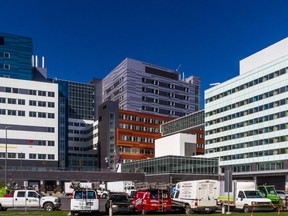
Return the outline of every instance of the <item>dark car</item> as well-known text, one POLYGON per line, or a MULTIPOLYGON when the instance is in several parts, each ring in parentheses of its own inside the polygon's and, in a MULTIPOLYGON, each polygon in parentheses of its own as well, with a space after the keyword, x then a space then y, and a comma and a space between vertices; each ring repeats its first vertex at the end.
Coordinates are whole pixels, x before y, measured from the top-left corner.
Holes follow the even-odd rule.
POLYGON ((106 205, 105 203, 106 212, 109 212, 110 205, 111 206, 113 213, 130 213, 134 211, 133 208, 133 206, 130 199, 129 198, 127 194, 123 193, 111 193, 108 199, 107 200, 106 205))

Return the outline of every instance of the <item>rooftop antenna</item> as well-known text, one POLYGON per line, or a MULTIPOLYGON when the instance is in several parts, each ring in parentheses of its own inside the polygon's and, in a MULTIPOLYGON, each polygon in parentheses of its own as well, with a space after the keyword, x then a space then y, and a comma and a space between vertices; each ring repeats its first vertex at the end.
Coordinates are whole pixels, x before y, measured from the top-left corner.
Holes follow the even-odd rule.
POLYGON ((216 86, 220 84, 220 82, 216 82, 218 83, 211 83, 210 86, 216 86))
POLYGON ((180 71, 179 70, 181 66, 181 63, 176 70, 176 71, 180 71))

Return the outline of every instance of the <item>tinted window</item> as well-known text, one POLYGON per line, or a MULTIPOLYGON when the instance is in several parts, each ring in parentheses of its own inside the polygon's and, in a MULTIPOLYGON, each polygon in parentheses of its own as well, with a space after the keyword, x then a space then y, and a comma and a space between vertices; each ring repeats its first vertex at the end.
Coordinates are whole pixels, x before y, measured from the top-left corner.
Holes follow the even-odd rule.
POLYGON ((0 45, 4 45, 4 37, 0 37, 0 45))
POLYGON ((18 191, 17 196, 18 197, 25 197, 25 191, 18 191))
POLYGON ((96 195, 95 191, 75 191, 74 196, 75 199, 96 199, 96 195))
POLYGON ((120 194, 118 195, 112 195, 110 196, 110 200, 112 200, 114 202, 129 201, 128 197, 127 196, 123 194, 124 195, 120 194))

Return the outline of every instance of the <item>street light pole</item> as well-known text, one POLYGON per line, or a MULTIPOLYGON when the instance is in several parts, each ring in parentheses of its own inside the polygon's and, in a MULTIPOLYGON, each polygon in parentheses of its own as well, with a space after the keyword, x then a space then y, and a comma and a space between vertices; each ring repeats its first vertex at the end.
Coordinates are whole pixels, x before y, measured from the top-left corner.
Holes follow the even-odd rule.
POLYGON ((4 184, 6 190, 7 188, 7 134, 8 126, 5 126, 5 171, 4 184))

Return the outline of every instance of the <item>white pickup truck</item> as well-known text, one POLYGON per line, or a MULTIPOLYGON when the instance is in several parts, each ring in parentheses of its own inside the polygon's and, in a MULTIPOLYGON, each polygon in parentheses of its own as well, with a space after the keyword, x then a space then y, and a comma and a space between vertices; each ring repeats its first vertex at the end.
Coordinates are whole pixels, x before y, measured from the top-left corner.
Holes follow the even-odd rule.
POLYGON ((11 197, 1 197, 0 200, 0 211, 4 211, 8 208, 42 208, 47 211, 50 211, 58 209, 61 205, 61 200, 57 197, 49 196, 45 196, 33 190, 16 190, 11 197))

